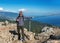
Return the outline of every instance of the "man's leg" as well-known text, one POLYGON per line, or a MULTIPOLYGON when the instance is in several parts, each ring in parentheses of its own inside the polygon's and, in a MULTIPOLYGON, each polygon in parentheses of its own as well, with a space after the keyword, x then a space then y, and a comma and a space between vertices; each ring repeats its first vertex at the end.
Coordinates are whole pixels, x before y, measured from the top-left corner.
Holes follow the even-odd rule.
POLYGON ((19 38, 21 37, 20 32, 20 28, 21 27, 17 26, 18 38, 18 40, 22 40, 19 38))
POLYGON ((24 40, 25 40, 24 37, 24 30, 23 26, 21 26, 22 38, 24 40))

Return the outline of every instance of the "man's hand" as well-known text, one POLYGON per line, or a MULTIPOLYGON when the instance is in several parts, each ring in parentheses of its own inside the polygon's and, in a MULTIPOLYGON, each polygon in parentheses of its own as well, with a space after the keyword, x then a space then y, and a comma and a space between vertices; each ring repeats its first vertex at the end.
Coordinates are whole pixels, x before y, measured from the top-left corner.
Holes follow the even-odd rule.
POLYGON ((19 21, 19 19, 15 20, 18 21, 19 21))

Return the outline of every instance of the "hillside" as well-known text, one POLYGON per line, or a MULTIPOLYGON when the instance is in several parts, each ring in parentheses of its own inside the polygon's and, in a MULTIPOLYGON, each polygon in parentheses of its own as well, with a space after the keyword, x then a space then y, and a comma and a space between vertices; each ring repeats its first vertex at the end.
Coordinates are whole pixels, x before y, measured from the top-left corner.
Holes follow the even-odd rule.
MULTIPOLYGON (((31 25, 30 23, 31 27, 30 31, 37 33, 40 33, 42 28, 45 26, 53 26, 45 23, 42 23, 37 21, 31 20, 31 25)), ((11 20, 12 19, 5 16, 2 16, 1 14, 0 18, 0 22, 5 22, 7 20, 11 23, 17 23, 15 21, 11 20)), ((25 20, 25 26, 23 26, 29 30, 29 20, 25 20)))
MULTIPOLYGON (((31 20, 31 31, 35 33, 40 33, 42 28, 46 26, 51 27, 53 26, 48 24, 47 24, 36 21, 31 20)), ((25 26, 29 31, 29 21, 27 19, 25 22, 25 26)))
MULTIPOLYGON (((31 27, 30 31, 37 33, 40 33, 42 28, 45 26, 52 26, 52 25, 40 22, 32 20, 31 21, 31 27)), ((0 22, 7 20, 12 23, 16 23, 17 22, 13 21, 13 18, 11 17, 16 17, 17 15, 17 13, 7 12, 0 12, 0 22), (9 17, 8 18, 8 16, 9 16, 9 17)), ((25 20, 25 26, 23 26, 29 30, 29 20, 25 20)))
MULTIPOLYGON (((41 31, 40 30, 45 26, 53 26, 48 24, 42 23, 37 21, 31 20, 31 30, 30 31, 32 31, 36 33, 40 33, 41 31)), ((11 20, 12 19, 5 16, 2 16, 1 14, 0 18, 0 22, 3 22, 1 21, 5 22, 7 20, 11 23, 17 23, 15 21, 11 20)), ((29 30, 29 20, 25 20, 25 26, 23 27, 25 27, 29 30)))
MULTIPOLYGON (((0 42, 3 43, 51 43, 49 42, 55 43, 57 40, 57 43, 59 43, 60 41, 60 40, 57 39, 60 39, 60 37, 58 37, 60 34, 60 29, 59 28, 47 27, 47 26, 42 28, 41 32, 42 30, 42 32, 36 35, 34 32, 28 31, 25 27, 24 30, 24 34, 26 35, 25 40, 26 41, 18 40, 17 28, 16 30, 17 26, 14 22, 14 24, 12 23, 10 23, 6 25, 2 25, 1 23, 0 28, 0 42), (52 38, 53 37, 51 40, 51 34, 52 36, 53 34, 52 38), (56 37, 57 33, 59 33, 58 36, 57 35, 56 37), (54 38, 54 42, 53 40, 54 38), (58 32, 58 30, 59 30, 59 31, 58 32)), ((35 21, 35 23, 36 23, 36 22, 35 21)))
MULTIPOLYGON (((30 23, 31 27, 30 31, 34 32, 35 33, 40 33, 42 28, 45 26, 53 27, 52 26, 52 25, 47 24, 35 21, 31 20, 31 25, 30 23)), ((25 25, 23 26, 29 30, 29 20, 25 20, 25 25)), ((7 20, 11 23, 17 23, 15 21, 11 21, 7 19, 3 18, 5 19, 0 19, 1 22, 5 22, 5 20, 7 20)))

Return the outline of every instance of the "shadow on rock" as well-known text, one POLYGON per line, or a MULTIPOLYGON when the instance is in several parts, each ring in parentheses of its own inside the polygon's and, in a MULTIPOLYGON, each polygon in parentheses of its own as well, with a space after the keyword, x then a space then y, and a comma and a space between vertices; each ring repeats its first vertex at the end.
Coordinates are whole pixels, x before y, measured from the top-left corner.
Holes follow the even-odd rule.
POLYGON ((9 32, 14 35, 18 35, 18 33, 14 30, 10 30, 9 32))

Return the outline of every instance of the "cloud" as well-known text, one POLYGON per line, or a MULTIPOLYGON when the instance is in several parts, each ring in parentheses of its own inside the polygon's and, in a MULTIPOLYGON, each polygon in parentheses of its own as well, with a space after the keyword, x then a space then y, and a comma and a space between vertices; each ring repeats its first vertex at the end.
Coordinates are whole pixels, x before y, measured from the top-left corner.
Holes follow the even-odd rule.
POLYGON ((3 10, 9 12, 13 12, 15 11, 9 10, 3 10))
POLYGON ((0 11, 12 12, 17 13, 17 12, 9 9, 5 9, 1 7, 0 6, 0 11))
POLYGON ((0 8, 0 11, 4 10, 1 6, 0 8))
POLYGON ((28 10, 26 9, 20 9, 17 11, 23 11, 24 12, 28 10))

